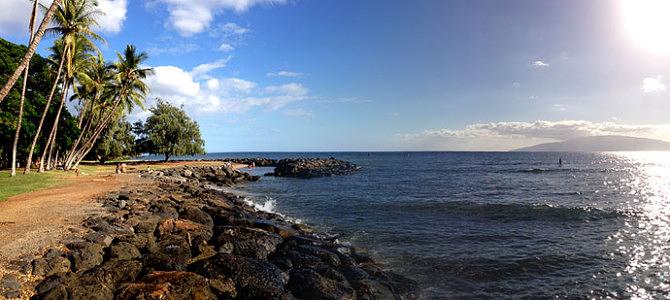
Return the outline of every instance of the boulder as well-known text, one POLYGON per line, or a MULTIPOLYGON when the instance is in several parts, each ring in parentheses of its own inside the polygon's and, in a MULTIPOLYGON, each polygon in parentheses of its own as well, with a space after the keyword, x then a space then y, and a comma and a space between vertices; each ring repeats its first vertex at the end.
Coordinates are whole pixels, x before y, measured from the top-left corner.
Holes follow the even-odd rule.
POLYGON ((286 297, 287 293, 284 288, 288 281, 288 276, 275 266, 265 261, 261 260, 222 253, 217 254, 217 255, 205 260, 194 263, 189 269, 199 274, 212 279, 232 280, 235 284, 238 297, 246 299, 273 299, 286 297))
POLYGON ((298 269, 291 273, 289 284, 289 289, 294 296, 304 299, 356 299, 355 291, 350 287, 347 281, 336 281, 322 276, 314 270, 308 269, 298 269))
POLYGON ((125 260, 129 260, 133 259, 138 258, 141 254, 137 247, 130 243, 124 242, 120 242, 111 246, 109 253, 109 257, 112 259, 125 260))
POLYGON ((0 295, 8 299, 17 298, 21 297, 21 284, 17 276, 12 274, 4 274, 0 280, 0 295))
POLYGON ((70 268, 71 264, 70 260, 68 259, 62 251, 51 249, 41 258, 35 259, 33 262, 33 275, 38 276, 48 277, 54 275, 68 272, 70 268))
POLYGON ((203 299, 217 299, 216 295, 211 291, 209 283, 207 279, 197 274, 189 272, 153 272, 137 282, 126 285, 119 293, 117 299, 121 300, 128 299, 203 299))
POLYGON ((282 243, 282 238, 277 234, 268 232, 260 229, 237 226, 222 226, 216 228, 220 234, 214 239, 214 243, 218 248, 218 252, 245 256, 260 259, 267 259, 267 256, 275 250, 278 244, 282 243))
POLYGON ((72 263, 72 267, 73 271, 77 272, 81 272, 86 271, 102 263, 103 259, 103 247, 97 243, 85 242, 76 242, 66 245, 70 251, 69 257, 72 263))

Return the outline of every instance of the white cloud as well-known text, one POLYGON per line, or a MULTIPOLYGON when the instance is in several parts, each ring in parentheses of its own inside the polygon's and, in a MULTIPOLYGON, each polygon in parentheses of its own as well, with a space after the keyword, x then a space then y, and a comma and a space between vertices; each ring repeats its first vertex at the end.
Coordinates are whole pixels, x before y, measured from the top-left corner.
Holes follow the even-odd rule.
POLYGON ((194 43, 190 43, 178 42, 171 45, 172 46, 164 47, 152 47, 147 49, 147 51, 150 55, 155 56, 166 54, 171 55, 181 55, 189 53, 198 50, 199 46, 194 43))
POLYGON ((567 110, 567 106, 564 104, 553 104, 552 107, 553 110, 562 112, 567 110))
MULTIPOLYGON (((28 36, 28 24, 32 8, 32 2, 27 0, 0 0, 0 35, 5 36, 28 36)), ((117 33, 122 30, 124 21, 126 20, 127 8, 127 0, 98 0, 99 10, 104 13, 98 20, 100 30, 104 32, 113 33, 117 33)), ((40 0, 40 3, 46 6, 50 6, 53 0, 40 0)), ((37 27, 44 16, 40 13, 37 17, 37 27)))
POLYGON ((514 137, 537 138, 559 140, 565 140, 578 137, 602 135, 630 135, 637 136, 653 134, 670 130, 670 125, 629 125, 619 124, 612 122, 593 122, 581 120, 546 121, 541 120, 533 122, 507 122, 479 123, 467 125, 464 129, 444 129, 426 130, 413 136, 454 137, 460 138, 471 137, 514 137))
POLYGON ((201 32, 210 26, 216 15, 222 14, 226 11, 234 11, 238 13, 244 12, 256 5, 277 5, 287 3, 287 0, 206 0, 202 1, 182 0, 159 0, 157 1, 166 4, 170 16, 169 25, 175 29, 183 36, 190 36, 201 32))
POLYGON ((195 81, 192 74, 174 66, 159 66, 154 68, 154 75, 149 77, 147 81, 151 89, 152 93, 164 96, 171 95, 194 97, 200 93, 200 84, 195 81))
POLYGON ((223 43, 219 46, 218 50, 224 52, 229 52, 234 50, 235 48, 231 45, 227 43, 223 43))
POLYGON ((254 82, 249 81, 237 78, 223 78, 222 81, 222 85, 225 90, 230 93, 242 93, 247 94, 258 85, 254 82))
POLYGON ((250 29, 241 26, 235 23, 230 22, 223 24, 218 30, 222 35, 227 36, 239 36, 244 35, 250 32, 250 29))
POLYGON ((220 84, 219 80, 218 80, 214 78, 207 80, 206 83, 207 88, 211 90, 215 90, 219 89, 220 85, 220 84))
POLYGON ((231 58, 230 55, 229 57, 222 59, 209 63, 201 64, 195 67, 191 72, 194 76, 201 75, 211 72, 213 70, 225 67, 227 63, 231 58))
POLYGON ((99 10, 105 14, 99 18, 98 23, 101 30, 106 32, 113 33, 117 33, 122 30, 123 24, 126 19, 127 7, 127 0, 98 0, 98 6, 99 10))
POLYGON ((595 122, 580 120, 546 121, 541 120, 533 122, 502 122, 470 124, 461 129, 446 128, 425 130, 419 133, 398 135, 404 142, 435 149, 435 146, 452 149, 507 150, 545 142, 560 141, 579 137, 603 135, 621 135, 669 140, 670 136, 670 124, 648 125, 630 125, 611 122, 595 122))
MULTIPOLYGON (((151 89, 151 95, 148 99, 147 106, 151 106, 155 98, 159 97, 177 105, 183 105, 189 113, 205 113, 212 112, 235 113, 243 113, 254 108, 258 108, 270 111, 278 110, 293 102, 308 99, 309 95, 308 89, 299 83, 290 83, 282 85, 260 87, 255 82, 239 78, 215 78, 209 72, 217 68, 225 67, 225 62, 220 60, 210 63, 201 64, 190 72, 174 66, 162 66, 154 67, 155 74, 149 77, 147 81, 151 89)), ((147 113, 135 112, 133 118, 140 118, 147 113)))
POLYGON ((517 89, 521 87, 521 83, 519 82, 513 82, 512 85, 513 88, 517 89))
POLYGON ((541 60, 536 60, 531 63, 531 65, 537 68, 548 68, 550 65, 547 63, 541 60))
POLYGON ((663 79, 659 76, 655 78, 651 77, 644 78, 643 80, 641 89, 646 93, 655 93, 662 92, 666 90, 666 85, 662 83, 661 79, 663 79))
POLYGON ((289 71, 277 71, 279 72, 275 72, 267 73, 266 76, 271 77, 299 77, 303 75, 302 73, 289 71))
POLYGON ((298 108, 296 109, 292 109, 284 110, 283 113, 288 116, 293 117, 311 118, 314 117, 314 113, 311 111, 306 110, 302 108, 298 108))

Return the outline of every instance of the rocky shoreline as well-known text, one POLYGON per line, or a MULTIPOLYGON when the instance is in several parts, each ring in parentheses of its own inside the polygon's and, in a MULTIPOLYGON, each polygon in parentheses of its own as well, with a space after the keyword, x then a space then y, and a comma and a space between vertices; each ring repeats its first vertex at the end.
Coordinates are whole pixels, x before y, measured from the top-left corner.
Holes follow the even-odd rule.
MULTIPOLYGON (((387 270, 354 248, 340 243, 334 238, 321 235, 304 225, 291 223, 278 215, 257 210, 247 205, 241 197, 212 188, 212 186, 230 185, 259 179, 245 173, 223 167, 183 167, 158 171, 143 171, 140 176, 148 178, 149 184, 124 189, 99 199, 110 214, 100 217, 91 217, 84 222, 86 232, 65 242, 63 249, 51 249, 43 256, 32 260, 26 259, 12 262, 22 273, 37 278, 34 287, 35 299, 327 299, 416 299, 417 286, 414 281, 387 270)), ((0 289, 7 295, 8 288, 3 285, 0 289)))

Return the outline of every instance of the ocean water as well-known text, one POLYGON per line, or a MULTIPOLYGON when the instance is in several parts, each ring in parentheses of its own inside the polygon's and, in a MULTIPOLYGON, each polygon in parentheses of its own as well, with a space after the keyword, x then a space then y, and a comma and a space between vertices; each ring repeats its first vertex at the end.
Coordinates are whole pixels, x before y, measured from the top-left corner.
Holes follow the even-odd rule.
MULTIPOLYGON (((576 298, 669 298, 670 292, 670 152, 572 153, 494 153, 413 152, 407 153, 239 153, 211 154, 207 157, 333 157, 357 163, 363 168, 354 175, 305 180, 301 179, 263 177, 261 181, 239 188, 258 208, 278 212, 328 232, 341 235, 340 239, 366 250, 389 268, 418 281, 422 289, 421 298, 576 298), (557 165, 560 157, 564 165, 557 165)), ((271 169, 257 168, 252 172, 263 173, 271 169)))

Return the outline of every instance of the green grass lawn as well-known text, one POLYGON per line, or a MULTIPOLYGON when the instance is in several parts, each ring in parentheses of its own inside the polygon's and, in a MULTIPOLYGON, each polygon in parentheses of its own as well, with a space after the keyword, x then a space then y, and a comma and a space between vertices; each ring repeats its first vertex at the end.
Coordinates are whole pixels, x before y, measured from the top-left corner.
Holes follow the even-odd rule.
POLYGON ((0 202, 14 195, 48 188, 65 184, 69 181, 66 173, 55 171, 43 173, 38 173, 34 172, 27 175, 22 174, 22 169, 16 177, 10 177, 10 170, 0 170, 0 202))

